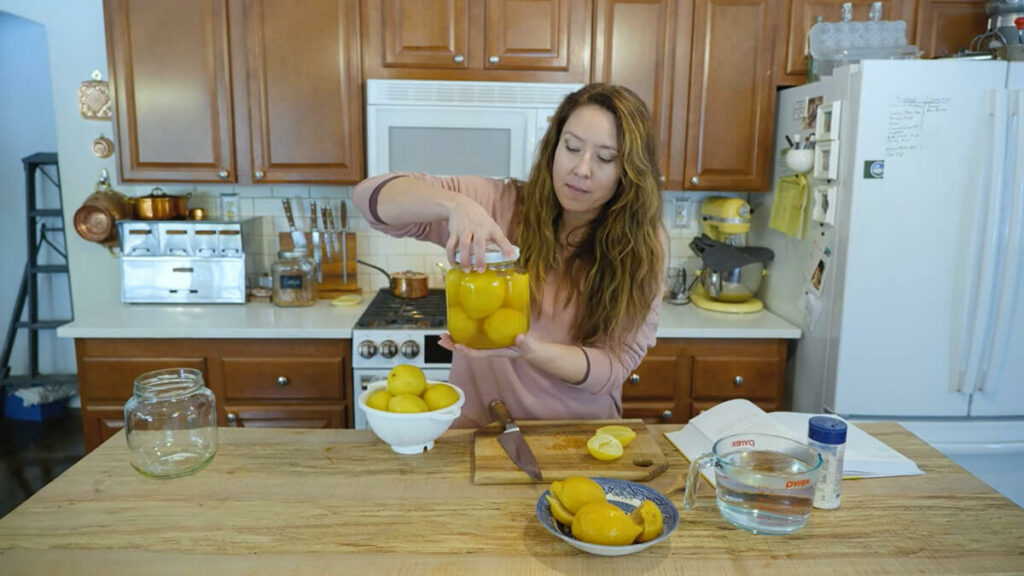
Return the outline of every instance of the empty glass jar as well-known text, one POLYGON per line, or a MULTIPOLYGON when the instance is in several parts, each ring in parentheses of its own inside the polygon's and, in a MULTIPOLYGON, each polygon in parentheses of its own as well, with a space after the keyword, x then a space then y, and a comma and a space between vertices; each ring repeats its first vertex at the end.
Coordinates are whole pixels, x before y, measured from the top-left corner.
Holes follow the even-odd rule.
POLYGON ((158 478, 171 478, 189 474, 206 466, 218 450, 218 436, 215 397, 205 385, 200 371, 187 368, 172 368, 144 373, 134 380, 134 394, 124 406, 125 427, 132 466, 143 475, 158 478))
MULTIPOLYGON (((483 271, 472 271, 467 273, 456 267, 448 270, 446 280, 447 327, 453 341, 475 349, 490 349, 513 346, 516 336, 529 330, 530 314, 530 283, 528 273, 517 266, 518 248, 513 259, 505 258, 497 247, 489 246, 485 257, 487 268, 483 271)), ((460 262, 457 252, 456 263, 460 262)))

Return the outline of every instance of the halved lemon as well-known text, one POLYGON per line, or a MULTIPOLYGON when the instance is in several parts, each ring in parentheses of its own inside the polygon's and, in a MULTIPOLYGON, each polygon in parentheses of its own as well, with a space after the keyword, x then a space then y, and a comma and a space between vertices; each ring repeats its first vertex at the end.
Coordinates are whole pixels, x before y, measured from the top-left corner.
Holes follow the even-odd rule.
POLYGON ((587 441, 587 448, 589 452, 594 458, 604 461, 609 461, 617 459, 623 455, 623 445, 613 436, 606 434, 596 434, 587 441))
POLYGON ((600 427, 596 430, 596 434, 606 434, 618 439, 624 449, 625 447, 636 438, 636 432, 628 426, 620 425, 608 425, 600 427))

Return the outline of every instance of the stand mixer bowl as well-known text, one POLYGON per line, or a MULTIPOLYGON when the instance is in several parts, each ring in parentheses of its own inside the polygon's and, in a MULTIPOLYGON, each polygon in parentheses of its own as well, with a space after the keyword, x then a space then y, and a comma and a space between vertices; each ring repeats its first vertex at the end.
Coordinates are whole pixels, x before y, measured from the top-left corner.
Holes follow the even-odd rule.
POLYGON ((725 271, 714 270, 706 267, 700 274, 700 282, 708 296, 717 301, 733 303, 741 303, 752 299, 759 288, 765 272, 764 262, 755 262, 725 271))

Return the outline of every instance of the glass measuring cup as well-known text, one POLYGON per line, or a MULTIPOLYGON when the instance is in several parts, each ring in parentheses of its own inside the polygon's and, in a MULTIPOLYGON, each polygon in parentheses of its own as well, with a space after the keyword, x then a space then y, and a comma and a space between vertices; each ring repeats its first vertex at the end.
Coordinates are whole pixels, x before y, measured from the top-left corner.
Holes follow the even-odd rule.
POLYGON ((715 442, 711 451, 702 455, 691 463, 687 476, 684 509, 691 510, 695 504, 700 472, 711 467, 715 468, 716 501, 720 512, 727 521, 735 526, 756 534, 786 534, 794 532, 806 525, 813 503, 815 482, 821 467, 821 456, 807 445, 779 436, 764 434, 737 434, 723 437, 715 442))

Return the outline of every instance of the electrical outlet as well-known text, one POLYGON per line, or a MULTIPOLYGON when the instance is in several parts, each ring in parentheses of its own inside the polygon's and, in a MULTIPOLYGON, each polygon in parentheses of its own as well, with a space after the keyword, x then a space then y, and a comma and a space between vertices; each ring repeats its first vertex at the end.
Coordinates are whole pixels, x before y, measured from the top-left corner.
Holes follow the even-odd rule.
POLYGON ((691 200, 687 198, 674 198, 672 202, 672 211, 673 215, 672 226, 675 228, 685 228, 689 227, 691 218, 691 200))

